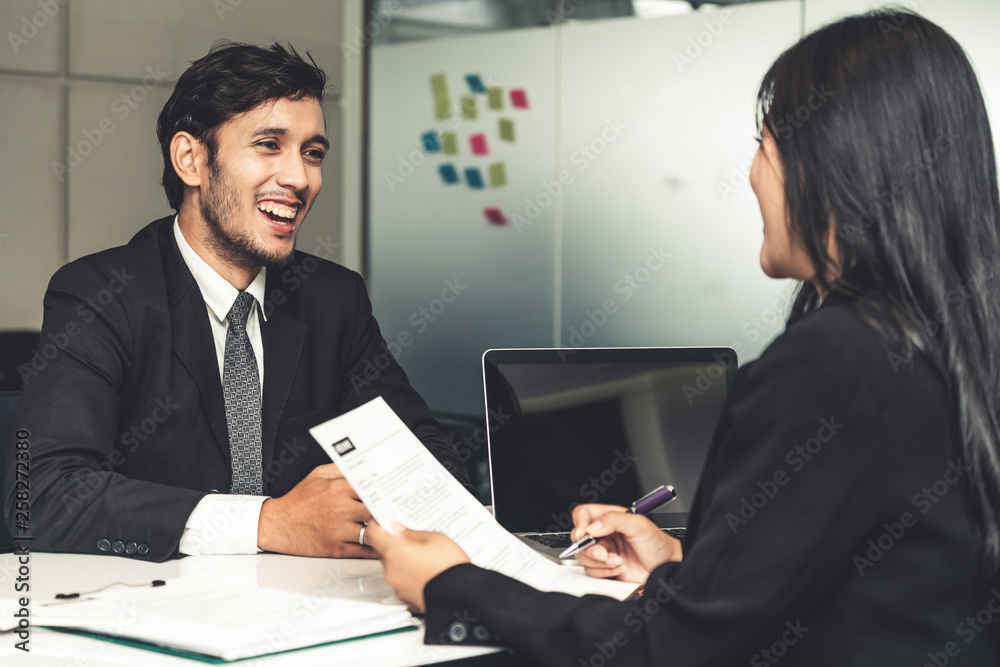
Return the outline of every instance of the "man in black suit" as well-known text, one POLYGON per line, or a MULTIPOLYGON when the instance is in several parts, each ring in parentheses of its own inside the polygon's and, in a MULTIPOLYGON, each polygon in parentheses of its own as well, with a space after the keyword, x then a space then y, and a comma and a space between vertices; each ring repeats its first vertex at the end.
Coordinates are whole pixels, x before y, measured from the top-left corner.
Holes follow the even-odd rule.
POLYGON ((371 516, 339 471, 307 433, 307 429, 381 395, 444 465, 466 484, 466 472, 455 450, 386 348, 360 275, 335 264, 294 250, 295 235, 322 185, 321 165, 328 145, 321 105, 326 82, 324 72, 291 49, 225 43, 190 65, 160 115, 157 129, 164 160, 163 185, 176 214, 148 224, 126 245, 76 260, 54 274, 46 294, 42 344, 35 359, 23 368, 24 384, 15 426, 29 433, 31 514, 28 529, 16 526, 12 463, 8 468, 4 496, 8 524, 15 536, 31 532, 34 549, 118 555, 161 561, 180 554, 255 553, 258 549, 310 556, 374 556, 364 542, 364 526, 371 516))

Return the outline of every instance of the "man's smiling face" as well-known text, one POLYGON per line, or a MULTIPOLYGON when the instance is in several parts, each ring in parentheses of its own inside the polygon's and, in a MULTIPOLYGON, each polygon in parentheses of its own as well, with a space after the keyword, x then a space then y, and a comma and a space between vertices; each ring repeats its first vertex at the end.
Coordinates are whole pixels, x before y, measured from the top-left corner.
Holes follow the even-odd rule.
POLYGON ((216 154, 210 166, 210 179, 201 196, 201 215, 208 224, 209 244, 221 260, 235 267, 271 266, 279 268, 289 261, 293 253, 296 234, 322 185, 321 164, 328 148, 321 106, 313 97, 294 100, 282 98, 269 101, 224 123, 215 134, 216 154))

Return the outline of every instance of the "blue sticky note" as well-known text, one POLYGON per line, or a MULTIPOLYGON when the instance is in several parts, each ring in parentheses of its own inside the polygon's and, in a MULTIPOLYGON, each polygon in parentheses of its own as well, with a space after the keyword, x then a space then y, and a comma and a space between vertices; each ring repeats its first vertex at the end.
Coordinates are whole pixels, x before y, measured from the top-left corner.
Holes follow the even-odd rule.
POLYGON ((436 152, 440 152, 440 145, 437 133, 436 131, 428 131, 422 135, 422 140, 424 151, 428 153, 436 152))
POLYGON ((484 182, 481 174, 479 168, 467 168, 465 171, 466 180, 470 188, 477 189, 484 189, 484 182))
POLYGON ((471 91, 475 94, 486 94, 489 92, 479 75, 470 74, 465 77, 471 91))
POLYGON ((460 178, 453 164, 447 163, 439 166, 439 171, 444 182, 448 184, 454 184, 459 182, 460 178))

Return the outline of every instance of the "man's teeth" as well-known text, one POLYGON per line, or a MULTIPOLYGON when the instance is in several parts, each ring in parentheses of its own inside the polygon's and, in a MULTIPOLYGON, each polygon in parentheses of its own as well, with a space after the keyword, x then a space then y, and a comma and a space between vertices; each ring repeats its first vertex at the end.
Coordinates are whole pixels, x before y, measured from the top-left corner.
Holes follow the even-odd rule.
POLYGON ((295 217, 297 211, 296 209, 280 205, 270 201, 266 201, 258 203, 257 208, 264 212, 273 214, 287 219, 291 219, 295 217))

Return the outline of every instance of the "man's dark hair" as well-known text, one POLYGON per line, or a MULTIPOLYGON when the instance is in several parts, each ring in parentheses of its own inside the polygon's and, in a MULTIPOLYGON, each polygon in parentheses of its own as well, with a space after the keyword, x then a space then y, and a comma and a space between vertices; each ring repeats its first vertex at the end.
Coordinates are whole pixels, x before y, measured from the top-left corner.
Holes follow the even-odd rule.
POLYGON ((220 126, 235 116, 245 113, 270 100, 286 98, 294 100, 310 98, 322 101, 326 86, 326 75, 307 51, 308 63, 292 46, 284 47, 276 42, 268 48, 228 41, 217 41, 206 56, 193 62, 180 77, 171 96, 160 113, 157 124, 157 135, 164 161, 162 183, 170 206, 177 211, 181 205, 184 185, 174 170, 170 156, 170 143, 176 132, 187 131, 207 146, 209 163, 213 162, 217 148, 216 133, 220 126))

